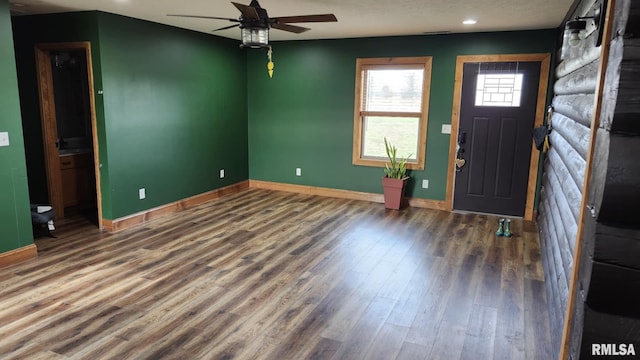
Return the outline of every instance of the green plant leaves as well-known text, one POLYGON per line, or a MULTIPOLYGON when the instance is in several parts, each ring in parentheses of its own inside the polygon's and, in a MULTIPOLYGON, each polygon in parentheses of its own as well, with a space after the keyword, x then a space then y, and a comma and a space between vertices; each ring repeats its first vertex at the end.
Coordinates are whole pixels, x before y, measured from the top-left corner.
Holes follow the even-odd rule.
POLYGON ((384 140, 386 153, 389 159, 390 163, 385 163, 385 167, 384 172, 386 177, 390 178, 399 179, 403 179, 407 177, 406 173, 407 171, 406 167, 407 157, 398 161, 397 156, 397 148, 388 142, 385 136, 384 140))

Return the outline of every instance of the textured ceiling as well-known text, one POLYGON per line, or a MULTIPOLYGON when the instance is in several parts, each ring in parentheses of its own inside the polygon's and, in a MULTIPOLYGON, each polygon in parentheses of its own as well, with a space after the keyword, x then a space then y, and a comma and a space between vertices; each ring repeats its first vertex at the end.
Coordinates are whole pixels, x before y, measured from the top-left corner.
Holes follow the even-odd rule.
MULTIPOLYGON (((330 13, 336 14, 338 23, 301 23, 297 24, 313 30, 300 34, 293 34, 274 29, 270 31, 270 40, 284 40, 409 35, 439 32, 480 32, 554 28, 560 25, 574 0, 362 0, 260 0, 261 6, 267 9, 270 17, 330 13), (473 19, 477 21, 477 25, 463 25, 462 20, 473 19)), ((213 16, 233 18, 239 17, 239 12, 230 2, 221 0, 10 0, 13 15, 90 10, 98 10, 208 33, 214 29, 233 24, 224 20, 192 19, 169 17, 165 15, 172 13, 213 16)), ((239 39, 239 30, 236 28, 215 32, 218 36, 239 39)), ((234 0, 247 5, 251 0, 234 0)))

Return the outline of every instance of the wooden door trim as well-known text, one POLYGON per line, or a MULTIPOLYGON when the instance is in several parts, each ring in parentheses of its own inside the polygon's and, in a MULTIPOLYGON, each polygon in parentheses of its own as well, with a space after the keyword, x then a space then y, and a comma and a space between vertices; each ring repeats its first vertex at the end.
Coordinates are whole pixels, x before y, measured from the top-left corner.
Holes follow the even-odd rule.
MULTIPOLYGON (((456 62, 456 67, 450 138, 446 192, 446 206, 449 210, 453 210, 453 198, 454 192, 456 147, 459 128, 462 87, 463 69, 465 63, 490 62, 539 62, 541 63, 534 128, 543 124, 544 119, 547 94, 551 54, 549 53, 540 53, 536 54, 514 54, 492 55, 470 55, 458 56, 456 62)), ((527 220, 533 220, 533 211, 535 196, 539 162, 540 157, 532 142, 529 174, 524 219, 527 220)))
POLYGON ((95 106, 95 97, 92 59, 90 42, 68 42, 64 43, 58 43, 36 44, 35 48, 36 58, 37 77, 40 99, 41 120, 43 131, 43 141, 45 145, 45 164, 47 175, 48 192, 51 205, 60 218, 64 218, 64 208, 62 196, 62 183, 59 156, 55 143, 57 139, 57 134, 53 82, 50 55, 51 51, 78 50, 85 50, 90 109, 92 139, 96 193, 96 199, 98 222, 98 229, 103 229, 102 204, 98 135, 97 130, 97 120, 95 106))
POLYGON ((52 71, 50 63, 50 50, 36 45, 36 56, 37 78, 39 91, 41 120, 44 149, 44 154, 49 201, 55 212, 57 218, 64 218, 64 206, 62 196, 63 190, 61 177, 59 156, 56 145, 57 135, 55 104, 52 71))

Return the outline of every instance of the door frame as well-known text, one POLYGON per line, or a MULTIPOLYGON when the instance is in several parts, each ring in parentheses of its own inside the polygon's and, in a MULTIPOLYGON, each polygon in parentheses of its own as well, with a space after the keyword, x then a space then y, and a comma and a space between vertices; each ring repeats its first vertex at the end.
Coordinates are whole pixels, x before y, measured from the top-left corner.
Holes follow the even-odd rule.
MULTIPOLYGON (((446 208, 453 211, 453 199, 454 193, 456 149, 460 118, 460 114, 462 90, 463 69, 465 63, 476 63, 480 62, 484 63, 497 62, 539 62, 541 66, 540 73, 534 127, 542 125, 544 120, 548 86, 551 54, 549 53, 538 53, 534 54, 509 54, 487 55, 465 55, 457 56, 451 126, 451 131, 449 149, 448 173, 446 191, 446 208)), ((540 155, 536 150, 532 141, 531 146, 531 154, 524 219, 529 221, 533 220, 534 205, 540 155)))
POLYGON ((102 214, 102 208, 100 179, 99 152, 95 103, 93 71, 90 42, 67 42, 65 43, 43 43, 35 45, 36 69, 39 94, 41 120, 43 137, 45 163, 49 200, 58 218, 64 218, 63 190, 59 154, 56 146, 57 138, 57 128, 53 80, 51 62, 51 51, 63 51, 84 50, 86 58, 91 123, 92 143, 93 148, 98 229, 102 229, 103 225, 102 214))

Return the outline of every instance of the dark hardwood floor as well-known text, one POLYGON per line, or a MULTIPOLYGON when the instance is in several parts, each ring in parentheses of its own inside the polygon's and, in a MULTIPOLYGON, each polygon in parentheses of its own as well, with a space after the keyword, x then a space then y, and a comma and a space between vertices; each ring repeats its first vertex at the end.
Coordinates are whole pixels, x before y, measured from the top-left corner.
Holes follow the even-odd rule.
POLYGON ((496 217, 411 208, 399 212, 387 210, 381 204, 251 189, 116 234, 100 234, 94 226, 82 219, 59 226, 56 239, 38 237, 39 258, 0 270, 0 359, 524 359, 552 359, 538 237, 535 224, 513 220, 511 238, 496 238, 496 217))

